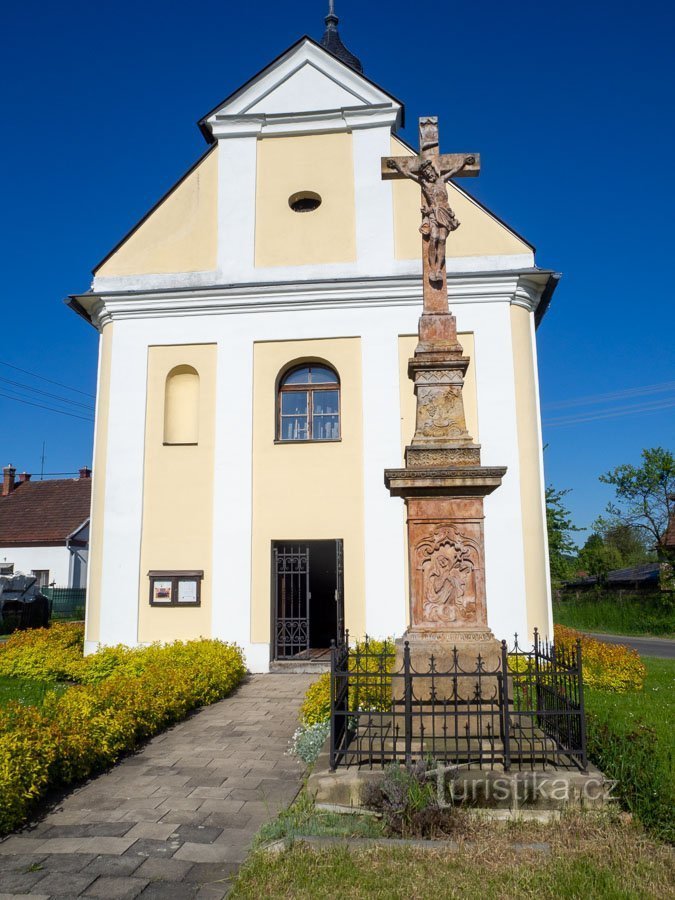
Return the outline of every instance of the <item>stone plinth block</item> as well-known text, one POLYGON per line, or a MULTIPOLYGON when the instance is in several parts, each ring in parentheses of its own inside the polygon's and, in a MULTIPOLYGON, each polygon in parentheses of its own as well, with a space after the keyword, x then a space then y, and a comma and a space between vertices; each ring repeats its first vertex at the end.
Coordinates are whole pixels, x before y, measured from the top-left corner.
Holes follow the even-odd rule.
MULTIPOLYGON (((395 672, 403 671, 405 642, 409 645, 414 705, 434 700, 436 704, 460 702, 460 706, 449 722, 460 736, 494 732, 499 720, 499 676, 501 669, 501 645, 489 629, 469 630, 461 632, 421 632, 410 629, 396 643, 395 672)), ((403 700, 404 678, 394 678, 394 700, 403 700)), ((426 734, 431 734, 431 721, 425 721, 424 717, 415 717, 416 731, 423 725, 426 734)))

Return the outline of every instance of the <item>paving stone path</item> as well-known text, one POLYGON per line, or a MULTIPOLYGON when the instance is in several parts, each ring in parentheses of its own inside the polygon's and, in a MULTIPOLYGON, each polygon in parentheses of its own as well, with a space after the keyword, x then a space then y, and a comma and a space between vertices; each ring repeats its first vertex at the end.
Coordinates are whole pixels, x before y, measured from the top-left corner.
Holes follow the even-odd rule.
POLYGON ((296 758, 287 755, 288 741, 297 725, 297 712, 311 675, 252 675, 232 696, 201 711, 149 742, 142 750, 73 792, 39 822, 0 842, 0 899, 17 896, 56 897, 137 898, 201 898, 217 899, 226 896, 233 874, 244 859, 257 829, 295 798, 304 769, 296 758))

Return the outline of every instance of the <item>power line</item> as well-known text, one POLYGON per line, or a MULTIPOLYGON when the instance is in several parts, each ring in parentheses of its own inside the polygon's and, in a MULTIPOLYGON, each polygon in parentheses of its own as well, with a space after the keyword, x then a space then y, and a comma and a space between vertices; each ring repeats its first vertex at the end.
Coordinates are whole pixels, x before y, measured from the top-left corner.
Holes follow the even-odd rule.
POLYGON ((641 396, 656 393, 666 392, 671 390, 675 390, 675 381, 670 381, 641 387, 629 388, 624 390, 602 394, 586 396, 557 402, 543 404, 543 409, 550 410, 595 404, 641 396))
POLYGON ((60 402, 83 408, 93 412, 95 408, 90 404, 85 404, 81 402, 62 397, 33 387, 22 383, 0 377, 0 381, 20 388, 25 389, 44 396, 54 399, 60 402))
POLYGON ((630 407, 626 407, 622 409, 599 411, 595 413, 584 413, 576 415, 565 416, 549 420, 543 423, 544 427, 559 427, 569 425, 591 422, 626 415, 631 415, 660 410, 675 407, 675 399, 670 400, 664 399, 630 407))
POLYGON ((62 383, 49 379, 45 377, 0 360, 0 365, 8 367, 20 372, 52 384, 83 395, 95 399, 95 395, 89 393, 62 383))
POLYGON ((0 397, 4 397, 11 400, 47 410, 64 415, 80 419, 92 423, 94 422, 94 418, 82 416, 52 407, 37 403, 24 399, 5 394, 0 392, 0 397))

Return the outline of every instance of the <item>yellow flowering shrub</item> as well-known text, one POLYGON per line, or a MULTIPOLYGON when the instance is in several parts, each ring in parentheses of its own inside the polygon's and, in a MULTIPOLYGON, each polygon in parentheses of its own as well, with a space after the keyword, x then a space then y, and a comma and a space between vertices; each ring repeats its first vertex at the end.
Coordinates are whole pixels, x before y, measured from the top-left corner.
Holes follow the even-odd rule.
POLYGON ((565 626, 555 625, 555 642, 556 646, 571 650, 576 646, 577 638, 581 640, 584 685, 601 690, 615 692, 637 691, 642 689, 646 675, 646 669, 637 651, 622 645, 609 644, 592 638, 565 626))
POLYGON ((57 623, 48 628, 32 629, 14 632, 4 643, 0 644, 0 675, 29 678, 44 681, 79 681, 86 663, 83 654, 84 626, 80 623, 57 623))
POLYGON ((301 706, 299 716, 302 723, 309 726, 327 721, 330 717, 330 673, 326 672, 310 685, 305 694, 304 700, 301 706))
MULTIPOLYGON (((395 662, 393 642, 369 639, 366 652, 366 643, 359 643, 349 652, 349 672, 359 672, 359 677, 350 689, 350 709, 369 709, 385 711, 391 709, 392 693, 392 684, 389 675, 395 662), (388 655, 383 657, 385 650, 388 655)), ((330 673, 323 673, 307 690, 299 715, 301 721, 305 727, 328 721, 330 717, 330 673)))
POLYGON ((111 648, 82 659, 81 628, 77 653, 73 626, 54 626, 13 636, 7 657, 0 651, 0 673, 54 679, 56 675, 82 681, 61 693, 49 692, 40 708, 12 702, 0 709, 0 834, 24 822, 33 804, 49 789, 79 780, 105 768, 146 739, 184 717, 192 709, 219 700, 232 691, 247 673, 240 648, 219 641, 205 640, 135 649, 111 648), (39 651, 49 657, 40 662, 39 651))

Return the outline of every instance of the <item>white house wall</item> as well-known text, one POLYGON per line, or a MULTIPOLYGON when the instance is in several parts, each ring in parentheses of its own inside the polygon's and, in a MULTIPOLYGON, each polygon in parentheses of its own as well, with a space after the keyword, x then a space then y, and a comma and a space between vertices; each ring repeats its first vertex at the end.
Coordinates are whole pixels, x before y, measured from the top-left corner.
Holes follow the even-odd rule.
POLYGON ((14 563, 14 573, 28 574, 36 570, 49 570, 49 583, 55 582, 57 586, 72 586, 69 580, 71 553, 65 546, 37 547, 14 547, 0 548, 0 563, 14 563))

